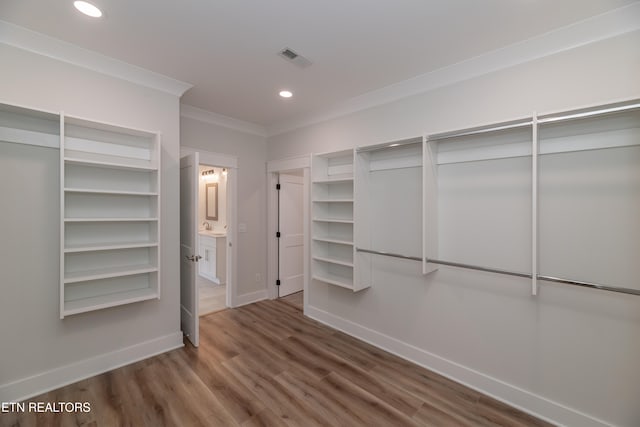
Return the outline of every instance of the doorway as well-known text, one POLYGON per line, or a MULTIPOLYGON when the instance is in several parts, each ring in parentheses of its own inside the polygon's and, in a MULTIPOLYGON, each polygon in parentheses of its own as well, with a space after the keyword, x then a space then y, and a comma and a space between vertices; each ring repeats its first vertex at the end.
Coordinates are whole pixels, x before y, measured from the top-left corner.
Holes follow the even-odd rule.
POLYGON ((278 239, 278 276, 276 280, 278 284, 278 297, 282 298, 297 294, 299 296, 287 298, 290 300, 302 302, 301 293, 303 292, 304 272, 303 256, 304 250, 303 209, 303 170, 297 170, 278 174, 278 229, 277 233, 278 239))
POLYGON ((236 196, 237 158, 229 156, 192 150, 182 147, 181 152, 180 183, 181 195, 180 199, 181 225, 180 237, 181 249, 181 326, 184 334, 195 347, 199 346, 199 317, 234 305, 235 297, 235 272, 236 266, 235 229, 237 200, 236 196))
POLYGON ((227 305, 226 296, 227 291, 226 262, 227 220, 227 195, 228 173, 227 168, 213 165, 207 165, 199 162, 198 201, 198 233, 197 252, 200 257, 197 267, 196 285, 198 294, 198 317, 225 309, 227 305))
POLYGON ((278 299, 304 310, 308 300, 309 254, 309 197, 310 159, 308 155, 299 157, 267 162, 267 168, 269 181, 268 204, 268 231, 270 236, 268 250, 269 298, 278 299))

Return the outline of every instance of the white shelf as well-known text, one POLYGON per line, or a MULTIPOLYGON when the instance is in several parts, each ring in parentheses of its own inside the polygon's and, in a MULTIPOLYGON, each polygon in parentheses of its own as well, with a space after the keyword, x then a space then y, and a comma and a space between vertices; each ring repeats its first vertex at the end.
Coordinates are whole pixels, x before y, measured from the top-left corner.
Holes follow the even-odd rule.
POLYGON ((126 304, 147 300, 159 298, 159 293, 154 288, 144 288, 125 292, 121 292, 76 300, 74 301, 65 301, 62 313, 63 316, 76 314, 126 304))
POLYGON ((139 196, 158 196, 158 193, 154 192, 147 192, 125 191, 104 190, 92 189, 70 188, 65 188, 64 192, 69 193, 94 194, 122 195, 139 196))
POLYGON ((128 164, 124 162, 123 163, 79 158, 77 157, 64 157, 65 163, 74 164, 84 165, 114 169, 134 170, 143 171, 155 171, 159 169, 153 166, 136 163, 128 164))
POLYGON ((346 183, 353 182, 355 178, 351 177, 337 177, 335 178, 331 178, 314 180, 313 183, 316 184, 323 184, 342 183, 346 183))
POLYGON ((157 267, 150 265, 134 265, 136 266, 116 267, 112 267, 87 271, 69 273, 65 273, 64 282, 66 284, 91 281, 109 278, 129 276, 154 272, 158 271, 157 267))
POLYGON ((353 262, 332 258, 318 256, 314 256, 313 259, 319 261, 328 263, 333 264, 340 265, 348 267, 352 267, 354 266, 353 262))
POLYGON ((159 135, 153 133, 128 129, 63 116, 61 126, 64 134, 60 144, 61 231, 60 266, 60 317, 148 299, 160 298, 160 226, 161 186, 160 159, 161 149, 159 135))
POLYGON ((352 198, 350 199, 316 199, 312 200, 312 202, 319 203, 353 203, 354 199, 352 198))
POLYGON ((158 247, 158 243, 150 242, 119 242, 117 243, 96 244, 94 243, 91 244, 75 245, 68 246, 64 249, 64 253, 74 253, 85 252, 102 251, 111 250, 124 249, 147 248, 158 247))
POLYGON ((353 260, 354 234, 354 190, 355 184, 354 175, 354 150, 346 150, 340 152, 321 154, 312 156, 312 180, 311 197, 312 203, 311 210, 312 224, 311 231, 313 243, 311 249, 312 267, 312 278, 319 281, 354 291, 354 264, 353 260))
POLYGON ((341 276, 332 274, 327 272, 325 272, 320 275, 320 274, 313 275, 313 279, 348 289, 353 290, 353 283, 349 281, 349 279, 341 276))
POLYGON ((322 242, 335 243, 335 244, 348 245, 353 246, 353 241, 343 240, 327 237, 319 237, 315 236, 317 237, 313 237, 313 240, 322 242))
POLYGON ((352 224, 354 223, 353 219, 330 218, 313 218, 313 221, 319 222, 336 223, 352 224))
POLYGON ((65 223, 72 222, 155 222, 159 220, 158 218, 147 218, 141 217, 143 218, 65 218, 64 221, 65 223))

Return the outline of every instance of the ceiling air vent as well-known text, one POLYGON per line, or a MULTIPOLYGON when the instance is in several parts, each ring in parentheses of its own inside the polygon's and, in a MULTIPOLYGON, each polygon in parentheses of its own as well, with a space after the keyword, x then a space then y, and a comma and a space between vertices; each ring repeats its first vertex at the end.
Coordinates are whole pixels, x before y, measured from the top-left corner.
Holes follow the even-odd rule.
POLYGON ((285 48, 278 53, 281 57, 290 62, 302 68, 305 68, 311 65, 312 63, 310 60, 298 54, 290 48, 285 48))

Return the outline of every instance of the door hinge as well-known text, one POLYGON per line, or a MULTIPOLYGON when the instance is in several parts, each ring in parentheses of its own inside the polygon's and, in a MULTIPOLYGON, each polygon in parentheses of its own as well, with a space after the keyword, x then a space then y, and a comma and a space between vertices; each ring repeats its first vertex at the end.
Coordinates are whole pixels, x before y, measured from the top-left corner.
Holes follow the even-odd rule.
POLYGON ((280 190, 281 188, 281 184, 278 183, 276 186, 276 190, 280 190))
POLYGON ((276 281, 276 286, 280 286, 281 284, 281 282, 278 278, 276 281))
POLYGON ((281 237, 281 232, 278 231, 276 234, 276 237, 279 238, 281 237))

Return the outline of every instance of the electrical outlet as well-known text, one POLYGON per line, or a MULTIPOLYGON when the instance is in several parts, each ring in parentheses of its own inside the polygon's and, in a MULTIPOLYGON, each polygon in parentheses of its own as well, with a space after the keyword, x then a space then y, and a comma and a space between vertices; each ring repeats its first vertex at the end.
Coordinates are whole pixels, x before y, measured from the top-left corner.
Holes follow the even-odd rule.
POLYGON ((255 279, 256 283, 260 283, 261 281, 261 275, 260 273, 256 273, 255 275, 255 279))

